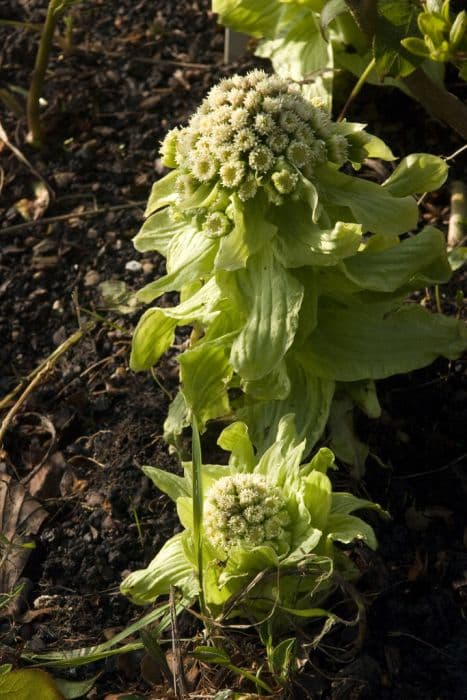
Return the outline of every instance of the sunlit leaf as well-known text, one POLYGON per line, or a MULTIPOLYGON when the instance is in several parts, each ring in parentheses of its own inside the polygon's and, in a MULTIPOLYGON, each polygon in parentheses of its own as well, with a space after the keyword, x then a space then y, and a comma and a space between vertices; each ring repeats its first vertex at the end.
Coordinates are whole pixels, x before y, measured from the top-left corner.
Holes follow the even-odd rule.
POLYGON ((60 692, 55 683, 53 678, 46 672, 38 669, 19 669, 0 676, 0 700, 39 700, 64 700, 65 696, 60 692))

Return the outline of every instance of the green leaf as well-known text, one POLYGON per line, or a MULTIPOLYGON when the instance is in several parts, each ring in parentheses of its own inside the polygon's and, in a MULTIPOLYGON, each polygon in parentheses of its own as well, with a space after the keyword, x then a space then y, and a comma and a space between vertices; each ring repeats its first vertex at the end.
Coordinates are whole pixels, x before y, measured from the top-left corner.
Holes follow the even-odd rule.
POLYGON ((194 597, 197 592, 197 584, 191 564, 186 559, 182 543, 182 533, 178 533, 164 544, 147 568, 135 571, 125 578, 120 587, 122 593, 127 596, 136 604, 142 605, 153 602, 159 595, 168 594, 172 585, 181 588, 186 599, 194 597))
POLYGON ((392 174, 382 185, 387 190, 394 196, 399 197, 404 197, 411 194, 429 192, 440 188, 447 179, 449 167, 443 159, 433 155, 422 153, 412 154, 403 159, 392 174))
POLYGON ((271 372, 260 379, 251 381, 241 381, 241 389, 248 395, 259 400, 281 400, 286 398, 290 391, 290 381, 288 375, 285 361, 281 360, 275 368, 271 372))
POLYGON ((182 232, 188 228, 193 228, 185 220, 174 221, 172 209, 168 207, 150 216, 144 223, 137 235, 133 239, 133 245, 139 252, 156 251, 165 257, 174 236, 182 232))
POLYGON ((279 559, 275 551, 267 545, 245 548, 236 546, 230 550, 229 557, 226 563, 226 567, 220 577, 220 583, 226 584, 240 577, 244 581, 238 581, 239 588, 245 585, 245 577, 255 573, 264 571, 270 568, 277 568, 279 565, 279 559))
MULTIPOLYGON (((177 514, 181 524, 187 530, 192 531, 194 526, 193 519, 193 501, 191 496, 182 496, 177 499, 176 506, 177 514)), ((191 563, 194 563, 197 569, 197 557, 193 548, 191 563)), ((185 553, 186 555, 186 551, 184 548, 185 553)))
POLYGON ((322 197, 321 201, 325 209, 327 204, 332 206, 343 207, 347 209, 351 220, 361 225, 364 232, 369 231, 389 235, 400 234, 408 231, 416 227, 418 219, 418 208, 413 197, 395 198, 385 189, 375 183, 341 173, 328 165, 323 165, 316 168, 316 175, 322 197))
POLYGON ((286 491, 294 490, 299 480, 299 469, 305 447, 305 440, 298 441, 295 423, 295 416, 291 414, 286 414, 279 420, 274 443, 262 455, 255 469, 255 473, 262 474, 286 491))
POLYGON ((362 540, 372 549, 377 549, 377 541, 372 527, 359 518, 354 516, 337 513, 329 516, 327 525, 328 531, 328 537, 334 541, 336 540, 345 544, 349 544, 356 540, 362 540))
POLYGON ((269 36, 273 36, 282 10, 281 3, 276 0, 212 0, 212 11, 219 15, 218 21, 222 24, 231 28, 239 32, 244 32, 256 37, 269 36))
MULTIPOLYGON (((143 616, 105 642, 96 646, 64 651, 47 652, 40 654, 23 651, 22 657, 29 661, 43 665, 65 668, 78 666, 96 662, 105 658, 123 653, 128 653, 143 648, 143 643, 136 642, 115 648, 121 641, 150 625, 154 634, 162 634, 171 624, 170 604, 166 603, 158 606, 149 613, 143 616)), ((177 603, 176 608, 177 615, 182 609, 181 604, 177 603)))
POLYGON ((217 444, 223 449, 231 452, 229 463, 235 471, 242 472, 252 472, 256 462, 252 444, 248 434, 248 428, 246 424, 239 421, 228 426, 223 430, 218 439, 217 444))
POLYGON ((458 246, 449 251, 448 255, 448 259, 451 269, 454 271, 461 268, 467 261, 467 246, 458 246))
POLYGON ((347 515, 352 513, 357 510, 366 509, 376 510, 382 512, 383 512, 379 505, 369 500, 356 497, 350 493, 342 492, 332 493, 332 505, 331 509, 333 514, 339 513, 347 515))
POLYGON ((310 451, 313 446, 322 435, 328 418, 332 397, 334 393, 334 380, 317 378, 316 373, 309 370, 306 358, 293 353, 287 361, 288 372, 291 383, 291 389, 287 398, 281 401, 262 401, 250 402, 246 400, 242 406, 237 409, 237 415, 248 424, 252 441, 261 455, 275 440, 280 420, 285 415, 290 413, 295 414, 298 442, 305 438, 307 442, 306 453, 310 451))
POLYGON ((331 378, 341 381, 356 381, 362 379, 378 379, 409 371, 428 365, 441 355, 453 360, 467 348, 467 330, 464 325, 454 319, 431 313, 416 305, 407 306, 388 314, 386 305, 372 304, 346 308, 323 308, 319 315, 318 326, 304 346, 309 367, 317 376, 331 378))
POLYGON ((190 423, 190 419, 189 410, 186 404, 186 401, 181 390, 179 390, 175 398, 170 404, 167 416, 164 423, 164 440, 170 444, 177 444, 178 438, 186 427, 188 427, 190 423))
POLYGON ((149 197, 145 213, 145 217, 177 200, 176 183, 178 175, 178 171, 174 170, 154 183, 149 197))
POLYGON ((342 270, 351 281, 364 289, 386 292, 392 292, 405 285, 412 283, 415 289, 428 285, 447 282, 452 274, 446 255, 444 236, 440 230, 428 226, 415 236, 406 239, 399 244, 382 251, 372 252, 371 247, 369 252, 364 250, 351 258, 347 258, 341 265, 342 270))
POLYGON ((204 237, 200 232, 193 229, 188 229, 174 238, 167 253, 167 268, 168 274, 142 288, 137 294, 137 298, 147 304, 168 291, 178 291, 185 285, 191 283, 196 280, 211 276, 212 272, 214 259, 218 244, 204 237))
POLYGON ((322 9, 320 15, 319 23, 324 38, 326 39, 326 30, 328 26, 336 17, 349 11, 347 6, 345 0, 328 0, 322 9))
POLYGON ((268 653, 268 662, 270 666, 271 672, 280 678, 284 682, 286 681, 292 671, 296 670, 297 666, 297 659, 296 650, 297 642, 296 638, 290 638, 282 641, 268 653))
POLYGON ((64 696, 58 689, 52 677, 44 671, 37 669, 19 669, 0 676, 0 700, 42 700, 63 700, 64 696))
POLYGON ((99 676, 97 675, 92 678, 81 681, 71 681, 67 679, 57 678, 54 679, 56 685, 66 700, 75 700, 76 698, 80 698, 87 694, 93 687, 96 681, 99 676))
POLYGON ((354 423, 354 404, 351 398, 345 394, 338 394, 337 391, 331 407, 328 425, 329 437, 329 443, 338 458, 344 463, 352 467, 351 474, 355 479, 361 479, 365 471, 365 466, 369 453, 369 449, 368 445, 361 441, 356 434, 354 423))
POLYGON ((362 381, 342 383, 338 386, 349 394, 349 395, 357 406, 369 417, 375 419, 380 417, 382 409, 378 399, 376 387, 374 381, 370 380, 362 380, 362 381))
POLYGON ((401 45, 401 39, 417 33, 417 16, 419 11, 417 7, 406 0, 378 0, 378 11, 374 41, 374 54, 376 61, 376 69, 380 77, 383 78, 389 75, 395 77, 403 77, 411 73, 415 68, 418 62, 413 55, 407 52, 401 45))
POLYGON ((303 609, 289 608, 282 606, 279 607, 283 611, 296 616, 305 618, 309 619, 313 619, 319 617, 323 617, 328 618, 332 620, 338 620, 337 616, 326 610, 321 608, 307 608, 303 609))
POLYGON ((243 203, 236 195, 232 196, 234 229, 220 240, 219 250, 215 260, 215 265, 217 269, 232 270, 244 268, 249 257, 260 250, 269 243, 276 230, 275 226, 266 220, 265 215, 268 204, 263 193, 259 192, 256 197, 243 203))
POLYGON ((134 292, 129 289, 123 280, 105 280, 97 286, 102 297, 103 303, 106 309, 115 311, 120 314, 125 314, 134 313, 137 309, 139 305, 134 292))
POLYGON ((400 40, 403 47, 409 51, 409 52, 421 57, 426 58, 430 57, 430 51, 426 44, 424 40, 418 37, 408 37, 400 40))
POLYGON ((198 660, 205 663, 223 665, 229 665, 231 662, 230 658, 224 650, 218 647, 196 646, 191 655, 198 660))
POLYGON ((196 416, 199 422, 200 430, 204 430, 206 422, 210 419, 230 414, 230 407, 227 388, 233 373, 226 350, 223 346, 216 346, 200 343, 180 356, 180 374, 182 389, 187 405, 196 416))
POLYGON ((155 485, 159 490, 165 493, 175 502, 179 497, 191 495, 190 487, 185 478, 155 467, 146 466, 142 468, 144 473, 155 485))
POLYGON ((333 469, 337 468, 334 461, 334 453, 328 448, 324 447, 319 449, 308 464, 301 467, 301 472, 304 477, 313 470, 326 474, 329 468, 333 469))
POLYGON ((303 482, 304 488, 304 503, 309 513, 314 527, 322 531, 326 530, 326 526, 331 506, 331 496, 332 488, 331 483, 326 474, 319 471, 311 471, 305 478, 303 482))
POLYGON ((315 80, 302 88, 306 97, 321 97, 331 109, 333 54, 331 45, 325 41, 321 34, 320 27, 313 11, 304 7, 299 9, 294 5, 284 8, 280 23, 277 27, 275 37, 262 42, 256 51, 256 55, 270 59, 276 72, 283 77, 298 81, 311 76, 315 80))
POLYGON ((361 225, 354 223, 345 223, 338 221, 331 229, 323 229, 312 221, 309 206, 303 202, 297 202, 292 206, 275 207, 270 215, 278 229, 278 234, 272 241, 273 250, 278 260, 287 268, 318 265, 323 266, 334 265, 342 259, 355 254, 358 250, 362 238, 361 225))
POLYGON ((388 161, 392 161, 396 159, 390 148, 386 145, 384 141, 374 135, 367 133, 364 129, 366 125, 361 123, 349 122, 345 120, 339 124, 339 132, 347 137, 350 145, 350 150, 349 157, 351 161, 354 160, 353 149, 356 148, 357 161, 361 162, 361 148, 365 152, 367 158, 377 158, 388 161))
POLYGON ((171 318, 167 317, 163 309, 155 308, 147 310, 140 319, 134 332, 130 360, 130 368, 136 372, 149 369, 157 363, 160 358, 168 349, 172 345, 177 321, 171 318))
POLYGON ((303 296, 303 286, 277 262, 270 250, 249 259, 247 268, 225 277, 221 288, 226 290, 230 287, 239 307, 247 313, 246 323, 232 345, 231 364, 243 379, 250 380, 260 379, 273 370, 283 357, 293 341, 298 322, 299 312, 303 296))

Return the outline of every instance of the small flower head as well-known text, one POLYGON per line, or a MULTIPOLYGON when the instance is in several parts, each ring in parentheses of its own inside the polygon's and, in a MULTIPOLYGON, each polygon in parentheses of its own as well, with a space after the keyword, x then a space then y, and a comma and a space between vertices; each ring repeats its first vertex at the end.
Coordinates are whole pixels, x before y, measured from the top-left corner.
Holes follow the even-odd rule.
POLYGON ((327 156, 330 161, 339 165, 345 163, 348 157, 348 144, 347 140, 343 135, 337 134, 333 134, 326 140, 327 156))
POLYGON ((292 164, 299 168, 303 167, 311 158, 311 154, 309 146, 303 141, 293 140, 290 144, 287 149, 287 157, 292 164))
POLYGON ((245 127, 248 121, 249 115, 249 111, 245 108, 239 107, 231 111, 230 122, 233 128, 237 130, 245 127))
POLYGON ((230 140, 232 133, 232 128, 229 124, 225 123, 221 123, 215 127, 212 132, 212 143, 214 146, 218 146, 230 140))
POLYGON ((229 103, 234 107, 240 107, 243 103, 245 96, 245 91, 239 88, 232 88, 229 92, 227 96, 229 103))
POLYGON ((271 486, 263 476, 256 474, 235 474, 235 475, 223 477, 216 482, 207 494, 204 515, 205 534, 212 544, 228 553, 231 548, 237 546, 252 546, 269 545, 279 551, 281 542, 286 544, 289 538, 287 530, 290 520, 285 501, 278 487, 271 486))
POLYGON ((189 196, 193 193, 196 188, 196 182, 191 175, 185 173, 181 173, 177 178, 176 183, 176 189, 182 200, 183 199, 189 196))
POLYGON ((258 187, 255 177, 253 175, 249 174, 241 184, 237 191, 239 197, 241 201, 246 201, 253 198, 256 194, 258 187))
POLYGON ((315 107, 313 111, 310 115, 310 122, 312 127, 317 134, 323 138, 329 135, 331 128, 331 120, 329 115, 327 111, 320 107, 315 107))
POLYGON ((262 100, 262 96, 257 92, 252 90, 245 95, 244 102, 243 106, 250 111, 254 111, 260 107, 262 100))
POLYGON ((219 172, 222 184, 226 187, 232 189, 237 187, 242 181, 245 169, 245 164, 241 161, 231 160, 221 165, 219 172))
POLYGON ((278 128, 273 132, 269 136, 268 143, 272 151, 277 154, 281 154, 285 152, 289 143, 289 138, 287 134, 283 131, 278 128))
POLYGON ((277 191, 281 194, 288 194, 292 192, 295 188, 298 181, 298 175, 285 168, 277 172, 274 172, 271 179, 277 191))
POLYGON ((300 121, 295 112, 285 109, 280 113, 279 120, 280 125, 286 132, 290 133, 294 133, 300 125, 300 121))
POLYGON ((219 238, 228 234, 232 229, 231 223, 225 214, 216 211, 207 214, 204 224, 203 229, 204 234, 209 238, 219 238))
POLYGON ((192 160, 192 171, 195 178, 201 182, 208 182, 215 176, 217 168, 217 164, 213 159, 209 157, 209 154, 199 150, 194 156, 192 160))
POLYGON ((266 135, 272 133, 274 130, 276 125, 274 120, 271 115, 263 112, 259 112, 255 118, 254 125, 255 129, 259 134, 266 135))
POLYGON ((326 160, 327 154, 326 144, 322 140, 318 139, 309 145, 311 157, 314 162, 322 162, 326 160))
POLYGON ((255 171, 259 173, 265 173, 272 167, 274 160, 273 152, 266 146, 262 145, 258 145, 250 152, 248 160, 250 167, 255 171))
POLYGON ((167 167, 175 167, 177 163, 176 159, 177 143, 179 135, 179 130, 176 128, 168 132, 161 144, 160 152, 162 157, 162 164, 167 167))
POLYGON ((216 148, 216 154, 220 163, 223 163, 227 161, 231 161, 235 160, 237 153, 237 149, 229 142, 225 142, 216 148))
POLYGON ((244 128, 237 132, 234 142, 234 146, 241 152, 245 152, 251 150, 255 146, 256 140, 256 135, 253 130, 248 128, 244 128))

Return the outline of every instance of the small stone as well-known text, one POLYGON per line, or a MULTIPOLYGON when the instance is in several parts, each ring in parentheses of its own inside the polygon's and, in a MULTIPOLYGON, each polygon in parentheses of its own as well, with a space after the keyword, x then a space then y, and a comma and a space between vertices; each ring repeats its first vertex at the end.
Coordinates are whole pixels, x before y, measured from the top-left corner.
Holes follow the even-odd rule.
POLYGON ((154 268, 154 264, 152 262, 148 261, 144 261, 142 264, 142 268, 145 275, 149 275, 153 273, 154 268))
POLYGON ((70 172, 56 172, 53 177, 55 183, 58 188, 64 188, 68 186, 72 182, 74 178, 74 173, 70 172))
POLYGON ((132 272, 139 272, 143 268, 142 264, 138 261, 134 260, 129 260, 125 265, 125 270, 132 272))
POLYGON ((95 270, 90 270, 85 274, 84 281, 84 286, 88 287, 95 286, 100 283, 100 274, 95 270))

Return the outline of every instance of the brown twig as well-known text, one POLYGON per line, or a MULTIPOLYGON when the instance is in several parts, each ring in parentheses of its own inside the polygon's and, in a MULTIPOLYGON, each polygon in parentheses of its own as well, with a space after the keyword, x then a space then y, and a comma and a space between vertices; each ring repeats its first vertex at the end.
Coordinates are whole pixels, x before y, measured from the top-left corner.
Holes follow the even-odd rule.
POLYGON ((32 173, 43 183, 52 199, 56 198, 55 197, 55 192, 54 191, 45 179, 34 167, 18 148, 13 144, 11 143, 5 130, 3 126, 0 121, 0 138, 5 144, 22 163, 27 166, 32 173))
POLYGON ((91 217, 110 212, 117 211, 139 207, 146 204, 146 201, 138 201, 132 203, 98 208, 93 210, 86 210, 80 213, 71 213, 53 216, 22 223, 0 229, 0 234, 10 234, 19 232, 28 228, 31 226, 44 225, 69 220, 75 218, 84 218, 91 217))
POLYGON ((12 419, 16 414, 32 392, 40 383, 43 379, 53 367, 58 359, 71 347, 80 340, 88 332, 95 326, 95 323, 90 322, 77 331, 63 342, 60 346, 29 375, 24 382, 20 384, 9 394, 0 401, 0 410, 8 405, 21 390, 27 381, 26 387, 18 399, 10 409, 0 425, 0 445, 1 445, 12 419))

